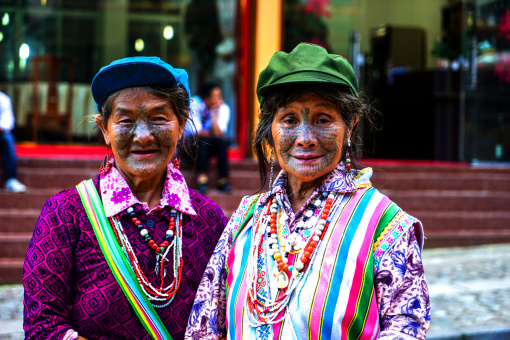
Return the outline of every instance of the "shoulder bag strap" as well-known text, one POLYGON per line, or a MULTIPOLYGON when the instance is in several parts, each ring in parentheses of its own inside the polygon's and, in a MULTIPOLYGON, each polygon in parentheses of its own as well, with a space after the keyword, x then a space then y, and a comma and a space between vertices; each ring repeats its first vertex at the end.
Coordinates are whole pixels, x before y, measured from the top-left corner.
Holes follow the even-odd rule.
POLYGON ((90 179, 81 182, 77 187, 79 193, 89 219, 99 244, 107 262, 119 285, 136 313, 136 314, 152 339, 157 340, 172 340, 170 335, 142 290, 139 284, 135 274, 116 239, 111 226, 105 214, 101 200, 92 180, 90 179))

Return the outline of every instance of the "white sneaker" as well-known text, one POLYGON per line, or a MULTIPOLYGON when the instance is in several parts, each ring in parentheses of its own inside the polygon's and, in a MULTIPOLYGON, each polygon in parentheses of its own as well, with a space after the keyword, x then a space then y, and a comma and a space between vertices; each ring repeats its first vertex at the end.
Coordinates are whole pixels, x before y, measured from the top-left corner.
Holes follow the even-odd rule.
POLYGON ((8 180, 7 180, 5 184, 5 190, 8 191, 18 193, 22 193, 26 191, 26 186, 18 181, 16 178, 12 178, 8 180))

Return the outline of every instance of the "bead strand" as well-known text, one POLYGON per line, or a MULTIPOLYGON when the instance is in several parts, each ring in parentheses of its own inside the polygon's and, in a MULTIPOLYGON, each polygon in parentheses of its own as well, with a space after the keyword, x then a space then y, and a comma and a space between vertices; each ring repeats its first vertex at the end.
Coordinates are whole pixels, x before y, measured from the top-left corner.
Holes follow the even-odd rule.
POLYGON ((154 307, 161 308, 169 305, 174 298, 179 288, 181 283, 183 263, 182 254, 182 214, 173 209, 170 212, 170 221, 163 241, 158 245, 150 236, 147 229, 136 216, 134 210, 131 206, 127 211, 132 221, 138 229, 141 236, 147 243, 151 249, 156 252, 159 267, 160 287, 156 288, 151 284, 142 270, 132 246, 129 241, 117 216, 110 218, 110 222, 114 231, 116 238, 120 245, 124 253, 129 260, 133 268, 138 281, 145 294, 150 301, 165 302, 164 304, 157 304, 151 303, 154 307), (165 267, 166 257, 171 249, 173 249, 173 281, 166 287, 164 287, 165 267))
POLYGON ((287 227, 284 210, 279 208, 283 205, 277 200, 268 202, 265 213, 255 218, 254 227, 255 232, 252 236, 252 248, 248 257, 247 280, 248 289, 245 304, 248 314, 248 322, 251 326, 256 327, 265 324, 272 324, 280 322, 285 318, 286 314, 279 318, 277 317, 287 306, 293 291, 298 285, 303 275, 312 261, 318 247, 329 227, 333 204, 337 196, 332 193, 328 194, 324 192, 310 207, 303 218, 308 220, 308 228, 302 228, 303 235, 296 232, 292 233, 301 237, 307 233, 307 241, 295 260, 294 266, 288 264, 287 257, 288 251, 279 245, 285 242, 278 242, 281 230, 278 221, 283 221, 283 227, 287 227), (284 289, 279 290, 279 297, 273 300, 259 293, 257 258, 262 255, 261 249, 266 249, 273 259, 281 275, 288 275, 284 273, 292 273, 290 280, 284 289), (313 236, 307 230, 313 231, 313 236), (264 248, 264 239, 266 239, 266 245, 264 248))

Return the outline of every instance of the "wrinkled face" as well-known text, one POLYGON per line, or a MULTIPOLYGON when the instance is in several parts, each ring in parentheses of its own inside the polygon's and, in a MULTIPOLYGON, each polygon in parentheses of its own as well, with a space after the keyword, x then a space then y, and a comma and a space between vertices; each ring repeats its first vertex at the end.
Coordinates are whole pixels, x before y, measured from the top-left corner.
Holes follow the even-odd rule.
POLYGON ((166 176, 166 168, 175 151, 177 143, 183 134, 184 124, 180 124, 171 106, 167 101, 150 94, 144 88, 128 88, 121 91, 113 102, 111 114, 106 124, 99 125, 107 145, 110 145, 115 156, 116 167, 126 179, 142 180, 160 176, 166 176))
POLYGON ((301 182, 308 182, 316 180, 322 180, 324 176, 334 169, 341 159, 343 146, 347 141, 351 132, 347 127, 338 109, 329 103, 314 96, 305 95, 298 100, 281 107, 276 111, 272 126, 272 134, 279 163, 288 174, 289 180, 293 177, 301 182))

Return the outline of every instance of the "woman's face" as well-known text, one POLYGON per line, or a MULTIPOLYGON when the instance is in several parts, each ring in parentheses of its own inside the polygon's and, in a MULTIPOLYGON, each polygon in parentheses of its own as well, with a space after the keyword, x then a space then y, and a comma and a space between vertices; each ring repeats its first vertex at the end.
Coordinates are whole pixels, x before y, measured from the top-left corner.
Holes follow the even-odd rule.
POLYGON ((341 159, 343 147, 350 135, 352 129, 348 129, 338 109, 331 104, 317 97, 309 95, 304 95, 298 100, 277 109, 272 125, 272 133, 277 157, 280 165, 288 174, 289 180, 294 179, 300 182, 322 181, 323 177, 335 168, 341 159))
POLYGON ((143 88, 128 88, 120 91, 118 95, 113 102, 111 114, 106 124, 100 125, 106 144, 110 146, 115 156, 116 167, 126 179, 130 179, 134 182, 166 175, 166 168, 175 151, 177 143, 182 136, 185 124, 180 124, 178 119, 169 102, 150 94, 143 88))

